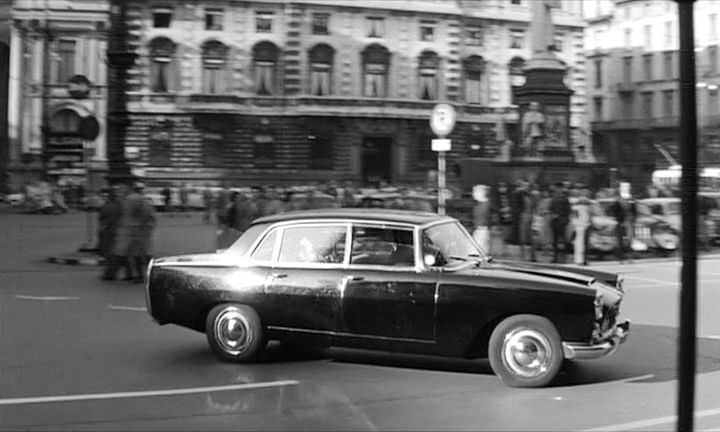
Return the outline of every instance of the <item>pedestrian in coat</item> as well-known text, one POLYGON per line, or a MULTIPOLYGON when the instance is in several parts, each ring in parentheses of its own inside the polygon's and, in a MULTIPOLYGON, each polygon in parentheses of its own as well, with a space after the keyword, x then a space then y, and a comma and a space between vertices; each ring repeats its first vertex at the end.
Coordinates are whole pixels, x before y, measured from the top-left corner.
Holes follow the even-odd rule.
POLYGON ((103 204, 98 214, 98 252, 106 261, 111 259, 117 236, 117 231, 122 212, 122 200, 121 202, 120 191, 116 186, 108 190, 107 195, 107 199, 103 204))
POLYGON ((574 264, 579 265, 587 265, 587 254, 589 235, 589 230, 591 223, 591 202, 588 197, 588 191, 585 189, 579 189, 577 192, 577 198, 575 202, 572 206, 572 221, 574 225, 575 236, 573 245, 574 253, 574 264))
POLYGON ((126 253, 129 241, 129 231, 127 195, 128 191, 126 185, 119 185, 116 189, 117 208, 114 210, 118 213, 115 220, 115 236, 114 241, 108 243, 107 254, 106 267, 101 279, 106 280, 115 280, 121 267, 125 273, 124 280, 132 280, 133 274, 126 257, 126 253))
POLYGON ((571 210, 569 199, 561 182, 554 186, 553 197, 550 206, 551 227, 553 234, 553 263, 565 262, 566 244, 566 231, 570 216, 571 210))
POLYGON ((476 242, 486 254, 490 254, 490 205, 487 196, 487 187, 484 185, 475 185, 473 189, 473 198, 476 200, 473 208, 473 222, 474 226, 473 237, 476 242))

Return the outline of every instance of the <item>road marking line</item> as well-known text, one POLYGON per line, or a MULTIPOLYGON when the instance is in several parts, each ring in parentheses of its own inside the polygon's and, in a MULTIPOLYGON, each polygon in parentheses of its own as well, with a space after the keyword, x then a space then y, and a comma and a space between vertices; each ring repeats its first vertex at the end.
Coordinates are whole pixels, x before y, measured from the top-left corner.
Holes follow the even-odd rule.
MULTIPOLYGON (((646 428, 668 423, 677 422, 677 415, 672 416, 668 416, 626 423, 613 425, 599 428, 587 429, 583 432, 612 432, 646 428)), ((702 411, 696 411, 694 414, 695 419, 717 415, 720 415, 720 408, 711 409, 702 411)))
POLYGON ((55 301, 74 300, 78 300, 80 297, 66 296, 38 296, 18 295, 13 296, 19 299, 32 300, 55 301))
POLYGON ((296 385, 300 382, 293 380, 286 380, 284 381, 277 381, 220 386, 177 389, 110 393, 86 394, 58 396, 28 397, 20 398, 0 399, 0 406, 5 405, 14 405, 65 402, 92 400, 116 399, 127 398, 140 398, 158 396, 172 396, 194 394, 210 392, 222 392, 286 386, 296 385))
POLYGON ((708 335, 710 336, 705 336, 705 338, 710 339, 720 340, 720 335, 708 335))
POLYGON ((139 307, 123 306, 119 306, 111 305, 107 308, 115 310, 136 311, 141 312, 145 312, 148 310, 144 307, 139 307))

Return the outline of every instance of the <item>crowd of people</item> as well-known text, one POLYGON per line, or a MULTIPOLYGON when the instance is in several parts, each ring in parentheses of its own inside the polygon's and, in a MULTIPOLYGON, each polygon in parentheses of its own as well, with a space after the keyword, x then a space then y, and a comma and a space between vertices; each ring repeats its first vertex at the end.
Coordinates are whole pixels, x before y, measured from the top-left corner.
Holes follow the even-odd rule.
POLYGON ((559 182, 543 188, 536 184, 522 180, 513 185, 500 181, 495 189, 479 184, 473 188, 473 197, 476 202, 473 209, 474 238, 489 254, 506 255, 508 244, 519 245, 521 260, 537 261, 537 251, 551 251, 553 263, 564 263, 571 262, 578 265, 588 265, 590 227, 594 215, 593 200, 604 199, 612 201, 604 215, 614 219, 615 255, 622 263, 630 257, 630 249, 637 212, 636 202, 613 188, 604 188, 592 193, 586 185, 567 182, 559 182), (572 259, 567 258, 572 252, 572 259))
POLYGON ((139 283, 143 282, 146 268, 152 254, 153 234, 156 227, 156 218, 154 206, 143 196, 144 185, 137 183, 130 187, 123 185, 115 186, 107 190, 107 197, 98 214, 98 253, 105 258, 105 267, 100 279, 107 280, 116 280, 121 269, 125 271, 122 280, 139 283))

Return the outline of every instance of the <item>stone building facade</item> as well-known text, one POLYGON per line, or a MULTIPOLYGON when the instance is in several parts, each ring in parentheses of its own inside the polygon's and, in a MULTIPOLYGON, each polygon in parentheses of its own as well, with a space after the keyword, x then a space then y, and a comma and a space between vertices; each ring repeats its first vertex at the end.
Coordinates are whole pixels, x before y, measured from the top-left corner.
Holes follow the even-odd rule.
MULTIPOLYGON (((617 179, 631 182, 641 192, 643 187, 650 182, 652 173, 656 169, 666 168, 679 160, 680 95, 679 90, 679 36, 677 3, 663 0, 591 0, 584 3, 588 25, 586 29, 588 76, 588 112, 592 120, 593 139, 596 153, 606 158, 617 179)), ((695 29, 698 118, 699 165, 718 166, 720 162, 720 63, 718 52, 720 40, 720 3, 710 0, 698 0, 695 4, 695 29)))
POLYGON ((24 182, 49 176, 56 179, 63 178, 80 182, 85 179, 84 171, 90 164, 90 170, 100 176, 106 168, 106 153, 103 120, 106 114, 107 97, 105 56, 108 7, 106 3, 89 0, 15 0, 11 9, 10 46, 10 66, 8 127, 9 147, 7 168, 11 185, 16 188, 24 182), (78 130, 82 119, 92 115, 101 121, 100 135, 93 141, 82 140, 78 130), (88 92, 79 97, 77 93, 77 78, 88 92), (83 146, 90 148, 90 152, 83 152, 83 146))
MULTIPOLYGON (((224 0, 166 1, 126 0, 129 46, 137 58, 127 72, 127 124, 123 150, 134 174, 152 183, 244 183, 248 182, 309 183, 328 180, 366 182, 380 178, 392 183, 422 182, 437 165, 436 153, 431 151, 429 117, 435 103, 452 103, 458 114, 448 158, 449 176, 459 176, 458 161, 473 157, 493 158, 499 155, 502 134, 516 139, 518 116, 512 93, 522 82, 522 70, 530 55, 530 0, 449 1, 445 0, 337 0, 224 0)), ((583 23, 577 2, 563 0, 553 13, 559 57, 568 65, 568 85, 573 89, 571 127, 580 128, 585 116, 584 52, 582 47, 583 23)), ((32 153, 41 146, 24 131, 15 137, 20 154, 32 153)), ((22 40, 35 37, 31 30, 15 27, 22 40)), ((107 152, 97 151, 96 158, 107 157, 107 152)))

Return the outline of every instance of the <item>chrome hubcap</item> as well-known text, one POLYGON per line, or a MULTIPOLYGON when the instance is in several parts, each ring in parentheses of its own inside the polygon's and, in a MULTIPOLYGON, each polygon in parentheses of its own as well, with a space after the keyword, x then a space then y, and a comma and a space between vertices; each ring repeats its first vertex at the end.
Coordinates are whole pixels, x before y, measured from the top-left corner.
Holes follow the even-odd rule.
POLYGON ((542 333, 529 329, 516 329, 506 335, 503 347, 503 360, 507 367, 516 374, 528 378, 540 376, 548 370, 553 354, 551 345, 548 339, 542 333))
POLYGON ((252 334, 249 330, 249 324, 243 315, 237 309, 226 309, 217 316, 214 326, 214 330, 216 339, 224 351, 232 355, 236 355, 240 354, 246 350, 252 341, 252 334))

